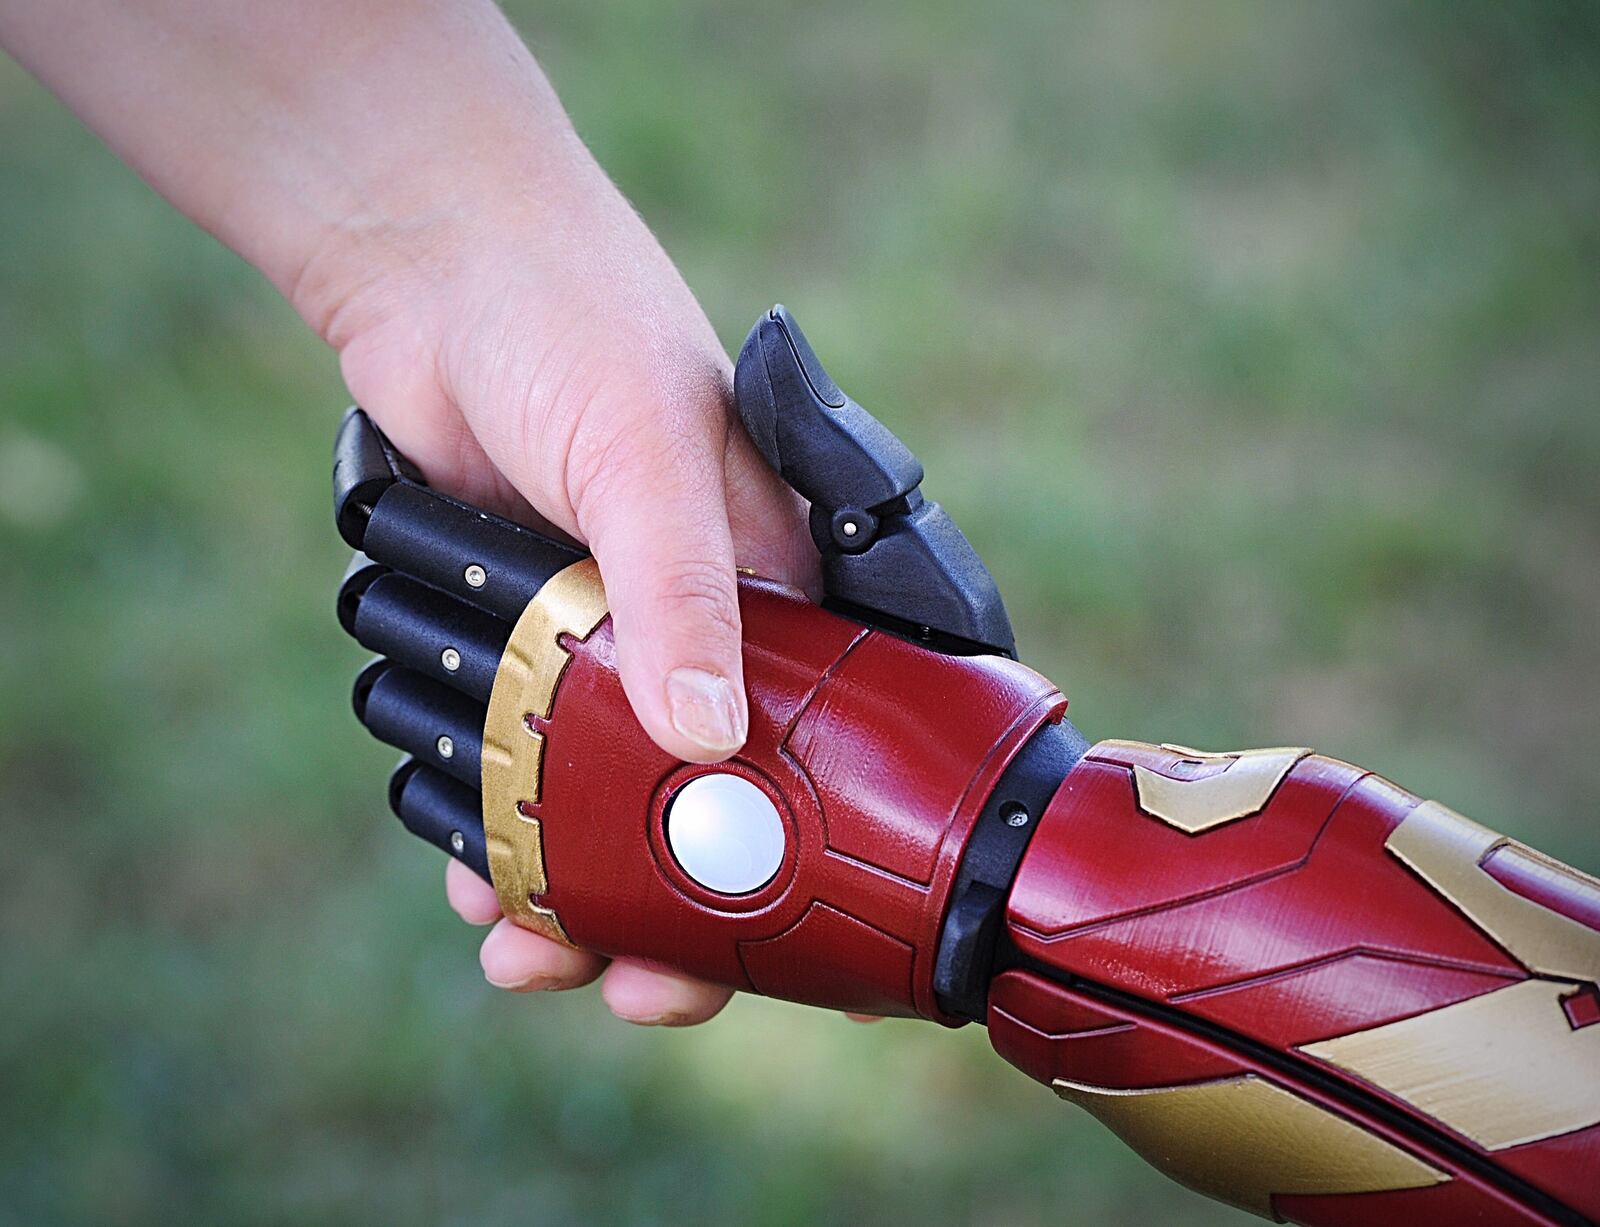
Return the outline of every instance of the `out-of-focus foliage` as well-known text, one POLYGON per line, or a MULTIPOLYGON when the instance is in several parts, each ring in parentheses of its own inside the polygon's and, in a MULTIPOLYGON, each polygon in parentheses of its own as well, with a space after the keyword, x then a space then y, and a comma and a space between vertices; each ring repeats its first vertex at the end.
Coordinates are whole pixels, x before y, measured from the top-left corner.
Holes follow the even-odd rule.
MULTIPOLYGON (((841 382, 905 436, 1004 584, 1027 658, 1063 683, 1084 730, 1217 746, 1304 742, 1354 759, 1593 870, 1600 862, 1600 125, 1600 18, 1585 4, 762 4, 557 1, 513 7, 592 145, 680 261, 731 347, 772 298, 790 303, 841 382)), ((327 446, 343 397, 334 362, 251 272, 175 216, 14 67, 0 68, 0 1223, 819 1223, 1126 1224, 1239 1221, 1149 1172, 1097 1126, 987 1054, 982 1034, 893 1022, 867 1029, 784 1005, 741 999, 713 1026, 671 1034, 612 1025, 596 997, 511 998, 481 985, 471 934, 443 906, 439 862, 384 816, 381 784, 388 760, 348 715, 347 678, 361 657, 335 630, 329 600, 343 560, 328 521, 327 446)))

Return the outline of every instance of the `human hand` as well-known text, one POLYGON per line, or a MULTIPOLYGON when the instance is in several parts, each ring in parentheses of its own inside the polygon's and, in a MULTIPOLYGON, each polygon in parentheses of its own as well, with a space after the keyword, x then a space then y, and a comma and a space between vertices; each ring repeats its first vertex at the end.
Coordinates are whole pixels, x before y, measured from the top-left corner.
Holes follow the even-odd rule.
MULTIPOLYGON (((520 210, 481 209, 427 237, 426 261, 360 284, 348 296, 298 303, 337 347, 350 393, 420 468, 432 486, 516 519, 531 510, 592 548, 606 582, 623 685, 642 725, 662 747, 683 760, 716 761, 739 748, 747 732, 734 561, 798 586, 814 587, 817 566, 800 499, 762 461, 731 411, 731 365, 697 303, 653 236, 581 148, 572 150, 577 165, 561 191, 563 240, 554 251, 520 210)), ((728 1000, 728 991, 625 961, 612 964, 516 927, 501 916, 494 890, 453 860, 446 873, 449 902, 469 922, 495 925, 481 948, 482 966, 491 983, 519 991, 575 987, 603 975, 602 993, 614 1012, 634 1022, 681 1024, 708 1019, 728 1000)), ((306 285, 345 285, 337 270, 320 269, 306 285)))
MULTIPOLYGON (((737 750, 747 733, 734 562, 806 588, 817 578, 801 500, 768 469, 731 416, 730 363, 698 304, 652 235, 588 153, 533 58, 491 0, 353 0, 337 6, 298 0, 263 6, 240 0, 136 0, 110 7, 68 0, 49 5, 0 5, 0 39, 177 206, 260 268, 338 353, 350 392, 437 488, 516 519, 533 511, 593 549, 607 585, 623 686, 645 730, 674 756, 711 762, 737 750)), ((574 987, 599 977, 612 1010, 635 1021, 683 1023, 711 1017, 729 997, 727 991, 566 948, 499 920, 482 947, 484 971, 495 984, 518 989, 574 987)), ((484 925, 500 917, 492 888, 452 864, 447 894, 461 916, 484 925)))

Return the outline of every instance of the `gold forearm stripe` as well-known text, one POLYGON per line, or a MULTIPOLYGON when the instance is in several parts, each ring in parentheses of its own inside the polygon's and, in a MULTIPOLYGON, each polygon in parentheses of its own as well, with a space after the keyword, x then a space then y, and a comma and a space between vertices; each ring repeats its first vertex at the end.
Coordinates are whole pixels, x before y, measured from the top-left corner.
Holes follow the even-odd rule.
POLYGON ((1507 889, 1480 866, 1496 848, 1507 847, 1563 874, 1600 894, 1600 881, 1536 853, 1435 802, 1427 802, 1414 809, 1389 836, 1385 846, 1476 925, 1534 973, 1583 981, 1600 980, 1600 932, 1507 889))
POLYGON ((1517 959, 1536 977, 1420 1015, 1305 1046, 1303 1052, 1353 1073, 1493 1151, 1600 1124, 1600 1026, 1572 1027, 1561 1000, 1580 982, 1600 979, 1600 933, 1505 887, 1481 867, 1497 848, 1531 860, 1544 871, 1600 893, 1600 882, 1511 841, 1437 803, 1428 801, 1415 808, 1390 834, 1385 847, 1479 929, 1517 959))
POLYGON ((609 612, 597 565, 587 558, 562 570, 545 583, 518 618, 497 671, 484 727, 481 777, 486 845, 491 876, 504 913, 520 926, 564 942, 569 940, 554 911, 532 901, 549 890, 539 819, 524 811, 540 803, 545 734, 529 726, 528 716, 548 719, 560 680, 571 658, 560 637, 587 638, 609 612))
POLYGON ((1560 1000, 1573 986, 1550 980, 1530 979, 1414 1017, 1303 1047, 1305 1053, 1344 1069, 1398 1097, 1491 1151, 1566 1133, 1600 1123, 1600 1025, 1573 1029, 1560 1000))
POLYGON ((1059 1079, 1053 1083, 1056 1094, 1089 1110, 1157 1169, 1198 1192, 1274 1219, 1272 1196, 1360 1193, 1426 1187, 1449 1179, 1445 1173, 1353 1123, 1277 1085, 1249 1074, 1201 1083, 1131 1090, 1110 1089, 1059 1079))
POLYGON ((1142 811, 1188 834, 1199 834, 1215 827, 1260 813, 1294 765, 1311 752, 1307 747, 1284 747, 1252 750, 1229 754, 1215 754, 1169 745, 1161 748, 1201 761, 1228 761, 1230 765, 1218 774, 1190 780, 1176 779, 1136 764, 1133 770, 1138 803, 1142 811))

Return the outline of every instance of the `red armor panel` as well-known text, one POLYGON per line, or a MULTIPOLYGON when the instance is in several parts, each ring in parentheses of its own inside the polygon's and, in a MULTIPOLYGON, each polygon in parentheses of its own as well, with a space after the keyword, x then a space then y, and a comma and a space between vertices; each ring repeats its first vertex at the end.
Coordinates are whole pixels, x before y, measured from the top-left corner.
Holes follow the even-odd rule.
POLYGON ((1263 1212, 1316 1224, 1418 1221, 1557 1222, 1558 1203, 1591 1215, 1600 1209, 1600 1025, 1588 1021, 1589 981, 1600 972, 1600 884, 1359 770, 1296 748, 1228 756, 1113 741, 1095 747, 1057 792, 1023 861, 1008 905, 1007 928, 1024 959, 1045 973, 1010 972, 995 982, 989 1023, 996 1048, 1028 1072, 1093 1111, 1180 1179, 1263 1212), (1270 1171, 1251 1166, 1257 1148, 1298 1132, 1318 1142, 1276 1154, 1270 1171), (1210 1120, 1214 1164, 1186 1165, 1185 1148, 1210 1120), (1255 1127, 1226 1131, 1236 1106, 1248 1102, 1255 1127), (1233 1162, 1236 1182, 1218 1184, 1215 1167, 1233 1162))
MULTIPOLYGON (((1108 1006, 1028 973, 1012 971, 997 979, 991 998, 990 1034, 996 1049, 1011 1062, 1047 1085, 1137 1090, 1188 1086, 1202 1094, 1268 1083, 1294 1088, 1251 1107, 1251 1121, 1240 1122, 1224 1104, 1191 1108, 1189 1137, 1159 1139, 1160 1153, 1150 1154, 1148 1135, 1120 1128, 1129 1141, 1175 1178, 1242 1208, 1309 1224, 1359 1223, 1366 1227, 1414 1227, 1418 1223, 1543 1224, 1549 1221, 1523 1208, 1473 1172, 1454 1171, 1444 1180, 1426 1154, 1417 1154, 1407 1137, 1378 1121, 1344 1116, 1340 1104, 1304 1081, 1296 1081, 1181 1027, 1108 1006), (1366 1170, 1343 1151, 1353 1143, 1360 1148, 1358 1159, 1376 1165, 1391 1180, 1413 1186, 1376 1193, 1299 1195, 1278 1190, 1365 1180, 1366 1170), (1092 1025, 1053 1033, 1045 1029, 1068 1020, 1092 1025)), ((1118 1129, 1116 1114, 1105 1114, 1092 1098, 1084 1105, 1118 1129)))
POLYGON ((539 822, 549 887, 534 902, 553 911, 574 943, 600 951, 653 959, 696 976, 769 995, 856 1011, 941 1017, 932 997, 932 963, 949 886, 972 823, 1008 760, 1036 729, 1066 708, 1060 692, 1033 671, 1005 659, 942 657, 818 610, 797 593, 749 578, 740 584, 751 722, 748 743, 734 760, 706 767, 680 764, 655 746, 632 717, 616 674, 609 618, 581 641, 565 637, 571 660, 560 679, 550 716, 532 726, 545 737, 539 801, 525 812, 539 822), (668 799, 690 778, 707 772, 737 773, 760 786, 779 809, 788 837, 784 864, 769 883, 748 896, 719 895, 697 884, 675 863, 662 831, 668 799))
MULTIPOLYGON (((1092 748, 1057 787, 1024 771, 1032 801, 1021 810, 1001 775, 1066 702, 1043 678, 1005 659, 943 657, 837 618, 770 583, 741 581, 752 732, 744 749, 726 764, 680 764, 654 746, 633 719, 620 685, 597 572, 585 562, 552 579, 512 633, 489 709, 484 755, 486 845, 504 908, 531 929, 765 994, 869 1013, 918 1014, 952 1024, 933 999, 936 958, 984 984, 986 941, 1002 923, 986 1021, 1002 1055, 1096 1115, 1175 1178, 1255 1212, 1314 1224, 1462 1218, 1485 1223, 1570 1224, 1595 1209, 1600 1137, 1600 884, 1356 768, 1294 748, 1221 755, 1114 741, 1092 748), (716 795, 739 794, 780 837, 743 893, 719 893, 674 843, 674 817, 701 776, 716 795), (993 823, 972 837, 986 805, 1009 831, 1034 831, 1020 862, 996 862, 993 823)), ((733 837, 713 844, 719 855, 745 846, 733 837)))

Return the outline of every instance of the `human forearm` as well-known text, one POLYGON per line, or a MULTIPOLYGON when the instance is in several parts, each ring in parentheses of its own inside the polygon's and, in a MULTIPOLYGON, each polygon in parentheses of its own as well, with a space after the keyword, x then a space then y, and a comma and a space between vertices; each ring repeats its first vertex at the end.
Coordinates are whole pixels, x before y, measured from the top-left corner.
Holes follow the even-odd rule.
POLYGON ((324 337, 339 329, 339 313, 361 286, 394 270, 443 274, 462 246, 460 230, 490 224, 561 230, 563 213, 590 195, 599 172, 577 140, 551 87, 519 38, 490 0, 356 0, 332 6, 312 0, 51 0, 0 0, 0 40, 178 208, 258 267, 324 337))
MULTIPOLYGON (((748 734, 734 560, 802 586, 814 580, 817 564, 802 506, 730 421, 728 357, 689 289, 644 224, 585 150, 535 61, 490 0, 271 0, 0 0, 0 40, 177 206, 260 268, 337 351, 348 390, 439 489, 516 517, 532 510, 589 545, 606 578, 621 676, 642 727, 674 758, 709 762, 734 752, 748 734)), ((603 961, 502 922, 482 947, 485 974, 505 988, 572 987, 601 975, 603 961)), ((620 1015, 640 1021, 694 1022, 720 1009, 728 991, 623 961, 605 971, 606 998, 620 1015)), ((450 898, 463 916, 484 923, 500 914, 496 900, 454 880, 450 898)))

